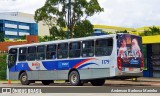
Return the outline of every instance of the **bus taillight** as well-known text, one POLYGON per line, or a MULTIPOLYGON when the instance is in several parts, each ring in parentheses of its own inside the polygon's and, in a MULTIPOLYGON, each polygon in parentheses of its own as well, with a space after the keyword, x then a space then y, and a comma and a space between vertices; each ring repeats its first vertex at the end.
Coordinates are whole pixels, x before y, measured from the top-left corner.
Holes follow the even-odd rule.
POLYGON ((141 59, 140 70, 141 72, 144 66, 144 59, 141 59))
POLYGON ((118 57, 117 60, 118 69, 121 70, 122 70, 122 62, 121 57, 118 57))

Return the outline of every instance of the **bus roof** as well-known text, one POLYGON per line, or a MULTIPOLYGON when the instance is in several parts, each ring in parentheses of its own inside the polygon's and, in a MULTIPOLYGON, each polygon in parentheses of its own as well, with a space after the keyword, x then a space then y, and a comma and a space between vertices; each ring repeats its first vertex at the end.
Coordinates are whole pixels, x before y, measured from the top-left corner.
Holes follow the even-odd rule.
MULTIPOLYGON (((34 45, 34 46, 38 46, 38 45, 53 44, 55 43, 56 44, 56 43, 74 42, 74 41, 88 40, 88 39, 95 39, 95 38, 114 37, 118 34, 100 35, 100 36, 88 36, 88 37, 82 37, 82 38, 72 38, 72 39, 65 39, 65 40, 56 40, 57 41, 39 42, 39 43, 23 44, 23 45, 13 45, 13 46, 10 46, 8 47, 9 50, 10 48, 18 48, 18 47, 28 47, 28 46, 33 46, 34 45)), ((119 33, 118 33, 119 34, 119 33)))

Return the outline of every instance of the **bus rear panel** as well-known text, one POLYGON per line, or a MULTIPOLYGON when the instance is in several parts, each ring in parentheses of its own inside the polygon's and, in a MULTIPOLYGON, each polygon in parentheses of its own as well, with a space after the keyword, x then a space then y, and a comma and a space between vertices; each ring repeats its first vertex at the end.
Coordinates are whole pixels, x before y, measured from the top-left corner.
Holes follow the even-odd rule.
POLYGON ((125 78, 134 77, 138 77, 142 76, 142 69, 144 64, 144 60, 142 52, 142 38, 138 36, 127 34, 118 34, 117 45, 117 66, 119 70, 118 76, 119 74, 123 79, 123 77, 125 78))

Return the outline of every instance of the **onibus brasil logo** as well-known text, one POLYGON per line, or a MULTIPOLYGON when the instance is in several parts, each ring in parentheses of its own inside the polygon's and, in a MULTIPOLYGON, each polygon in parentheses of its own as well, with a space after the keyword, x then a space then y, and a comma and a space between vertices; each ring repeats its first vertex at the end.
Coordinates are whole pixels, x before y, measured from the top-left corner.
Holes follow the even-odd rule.
POLYGON ((42 93, 41 89, 33 88, 2 88, 2 93, 4 94, 17 93, 42 93))

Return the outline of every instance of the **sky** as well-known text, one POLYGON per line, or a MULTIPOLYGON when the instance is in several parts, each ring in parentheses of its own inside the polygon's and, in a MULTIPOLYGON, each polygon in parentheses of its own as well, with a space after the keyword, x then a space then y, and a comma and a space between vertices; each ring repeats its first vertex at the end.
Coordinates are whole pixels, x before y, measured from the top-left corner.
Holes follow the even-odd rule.
MULTIPOLYGON (((88 18, 91 22, 93 24, 98 24, 114 26, 126 27, 130 27, 135 28, 146 26, 151 26, 155 25, 156 26, 160 26, 160 10, 159 3, 160 5, 160 0, 98 0, 99 3, 102 8, 104 8, 104 12, 102 12, 93 16, 88 18)), ((0 12, 22 12, 34 14, 35 10, 43 6, 46 0, 0 0, 0 12)))

